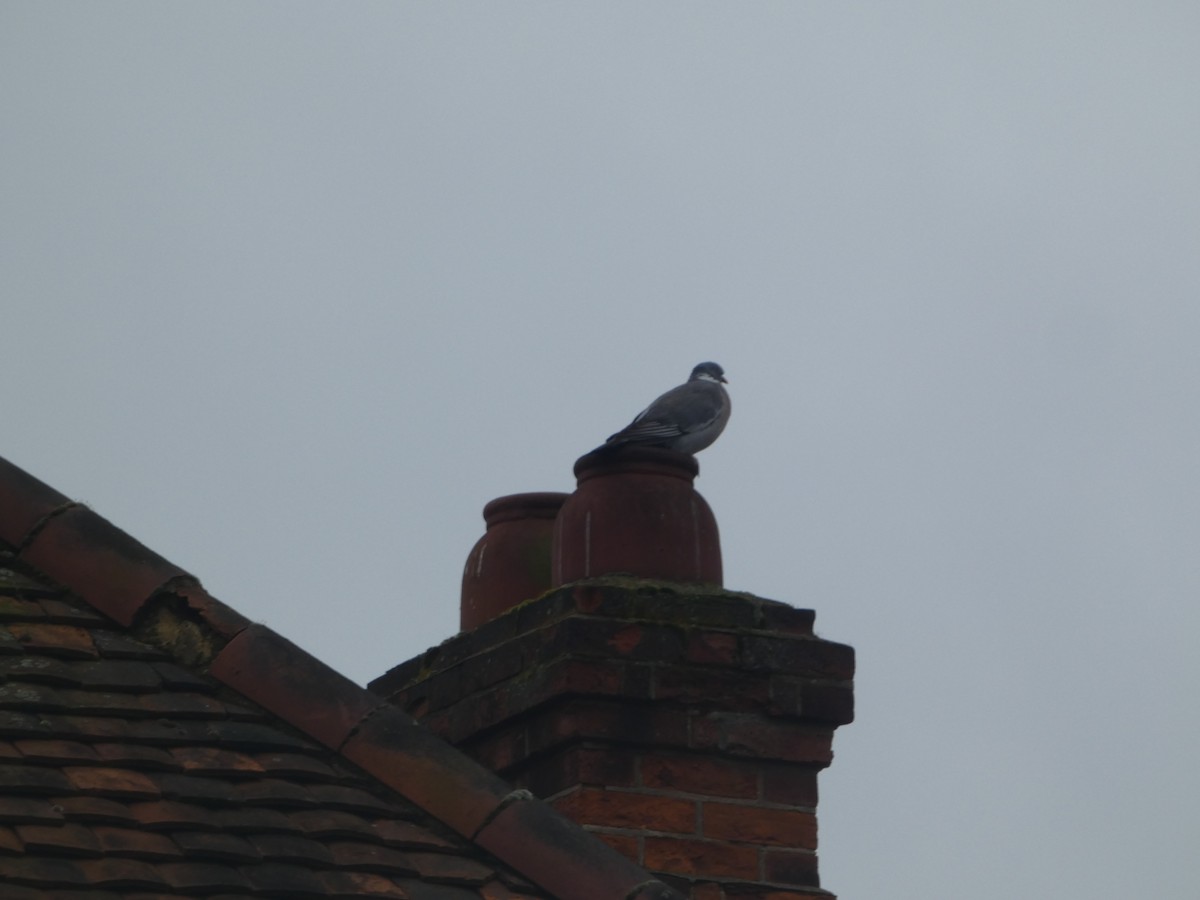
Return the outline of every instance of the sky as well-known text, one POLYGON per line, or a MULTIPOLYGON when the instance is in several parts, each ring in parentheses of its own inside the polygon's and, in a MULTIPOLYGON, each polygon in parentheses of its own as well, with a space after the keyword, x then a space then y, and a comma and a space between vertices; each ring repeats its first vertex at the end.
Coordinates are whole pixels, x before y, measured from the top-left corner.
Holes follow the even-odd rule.
POLYGON ((455 633, 462 562, 483 529, 483 503, 510 492, 573 489, 572 463, 705 359, 725 366, 735 409, 726 433, 700 456, 699 487, 721 524, 726 586, 816 610, 819 634, 857 648, 857 721, 839 730, 820 803, 822 884, 845 900, 1196 897, 1200 835, 1200 423, 1200 52, 1200 5, 1171 0, 1027 2, 548 3, 77 2, 6 0, 0 7, 0 453, 198 576, 212 593, 363 683, 455 633))

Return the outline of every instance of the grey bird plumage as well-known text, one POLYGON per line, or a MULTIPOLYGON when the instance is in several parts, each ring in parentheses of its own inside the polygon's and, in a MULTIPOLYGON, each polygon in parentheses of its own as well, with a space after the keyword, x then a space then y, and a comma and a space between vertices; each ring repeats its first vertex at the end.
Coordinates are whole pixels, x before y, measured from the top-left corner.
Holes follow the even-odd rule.
POLYGON ((662 447, 693 455, 712 444, 723 431, 731 412, 731 401, 723 385, 726 381, 722 367, 714 362, 704 362, 695 366, 687 382, 661 395, 623 429, 612 435, 598 450, 611 450, 630 445, 662 447))

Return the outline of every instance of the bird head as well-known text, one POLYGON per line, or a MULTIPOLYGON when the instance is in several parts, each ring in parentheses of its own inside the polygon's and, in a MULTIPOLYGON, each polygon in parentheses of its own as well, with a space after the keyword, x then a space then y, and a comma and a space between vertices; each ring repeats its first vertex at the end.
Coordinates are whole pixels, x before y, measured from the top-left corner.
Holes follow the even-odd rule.
POLYGON ((719 364, 710 361, 701 363, 695 366, 689 378, 689 381, 702 380, 720 383, 727 383, 727 379, 724 376, 724 370, 719 364))

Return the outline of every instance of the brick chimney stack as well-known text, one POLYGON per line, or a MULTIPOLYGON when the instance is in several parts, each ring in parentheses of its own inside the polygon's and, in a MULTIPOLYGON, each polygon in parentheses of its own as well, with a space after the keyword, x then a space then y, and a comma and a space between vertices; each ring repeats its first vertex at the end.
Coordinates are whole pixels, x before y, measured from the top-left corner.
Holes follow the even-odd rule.
POLYGON ((506 779, 535 793, 694 900, 828 900, 817 874, 817 773, 831 762, 833 729, 853 719, 853 649, 814 637, 812 611, 721 589, 715 519, 692 487, 695 459, 664 451, 633 459, 580 460, 580 489, 567 500, 555 524, 554 565, 570 582, 525 602, 389 671, 369 685, 506 779), (571 568, 582 560, 593 566, 584 580, 571 568), (653 571, 654 558, 664 559, 664 572, 653 571), (660 548, 656 555, 642 552, 647 543, 660 548))

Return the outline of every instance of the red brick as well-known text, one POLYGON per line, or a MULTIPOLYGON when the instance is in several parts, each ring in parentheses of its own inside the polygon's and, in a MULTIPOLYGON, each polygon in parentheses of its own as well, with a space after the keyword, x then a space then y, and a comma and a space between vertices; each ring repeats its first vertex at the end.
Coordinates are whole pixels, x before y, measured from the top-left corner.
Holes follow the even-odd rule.
POLYGON ((816 771, 795 765, 776 763, 762 763, 763 801, 799 807, 816 808, 818 801, 818 780, 816 771))
POLYGON ((643 864, 650 871, 682 875, 720 878, 755 879, 759 878, 758 863, 758 848, 747 845, 736 845, 719 841, 712 841, 653 836, 646 836, 643 864))
POLYGON ((595 837, 633 861, 641 864, 641 846, 639 836, 623 833, 597 831, 589 829, 595 837))
POLYGON ((535 648, 544 660, 565 652, 574 656, 660 661, 681 659, 684 651, 684 636, 678 628, 666 625, 577 616, 568 618, 533 636, 535 648))
POLYGON ((593 748, 575 744, 549 756, 540 758, 522 770, 529 787, 538 797, 547 797, 578 785, 587 785, 605 787, 631 787, 636 786, 635 755, 632 751, 619 747, 593 748))
POLYGON ((487 768, 507 777, 511 774, 507 770, 525 761, 528 756, 527 735, 524 726, 515 726, 491 731, 475 741, 469 734, 454 743, 487 768))
POLYGON ((635 828, 683 834, 694 834, 696 829, 696 801, 654 794, 586 787, 553 800, 554 807, 580 824, 621 828, 635 828))
POLYGON ((853 649, 849 646, 819 639, 801 639, 760 634, 743 635, 741 647, 742 655, 742 664, 749 668, 785 673, 847 681, 853 678, 855 662, 853 649))
POLYGON ((815 682, 809 678, 775 674, 770 677, 770 703, 768 709, 771 714, 788 717, 797 717, 816 722, 825 722, 837 725, 846 724, 854 719, 853 689, 845 683, 815 682))
POLYGON ((710 802, 702 804, 702 835, 708 838, 752 843, 760 845, 816 849, 816 816, 810 812, 742 804, 710 802))
POLYGON ((761 608, 761 629, 777 634, 789 634, 801 636, 812 636, 815 617, 815 611, 807 609, 798 609, 782 603, 763 601, 761 608))
POLYGON ((737 635, 729 632, 709 631, 699 631, 689 635, 686 653, 688 662, 729 666, 737 666, 739 659, 739 644, 737 635))
POLYGON ((543 709, 529 727, 529 750, 531 754, 550 749, 567 741, 594 739, 606 741, 619 741, 642 745, 681 747, 686 745, 688 737, 688 715, 681 709, 670 709, 587 698, 543 709))
POLYGON ((641 783, 643 787, 694 793, 709 796, 750 799, 758 796, 758 769, 753 765, 735 761, 695 756, 667 756, 650 754, 643 757, 640 762, 641 783))
POLYGON ((814 852, 802 850, 769 849, 764 852, 763 869, 763 880, 775 883, 815 887, 819 885, 817 857, 814 852))
POLYGON ((535 673, 540 683, 535 696, 528 698, 533 702, 567 694, 587 695, 626 696, 634 695, 640 698, 649 698, 648 690, 640 693, 636 690, 639 680, 629 676, 646 666, 622 660, 567 659, 550 665, 535 673))
POLYGON ((679 701, 692 704, 704 704, 710 707, 744 710, 767 707, 770 682, 764 674, 703 667, 663 665, 655 668, 654 699, 679 701))
POLYGON ((807 725, 771 719, 753 714, 716 712, 694 718, 689 742, 693 748, 719 750, 736 755, 826 766, 832 761, 832 729, 819 729, 807 725))

